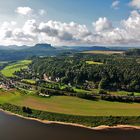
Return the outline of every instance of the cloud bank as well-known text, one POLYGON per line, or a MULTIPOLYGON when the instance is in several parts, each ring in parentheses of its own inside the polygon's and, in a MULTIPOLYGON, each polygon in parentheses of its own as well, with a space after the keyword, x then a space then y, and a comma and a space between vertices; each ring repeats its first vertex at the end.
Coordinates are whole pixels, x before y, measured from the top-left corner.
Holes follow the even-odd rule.
MULTIPOLYGON (((33 45, 37 43, 49 43, 53 45, 59 46, 66 45, 109 45, 140 45, 140 14, 139 10, 137 10, 140 6, 140 0, 132 0, 130 4, 131 6, 136 8, 137 9, 135 10, 131 11, 131 12, 128 18, 121 21, 119 27, 115 27, 111 21, 106 17, 101 17, 92 23, 92 29, 88 29, 86 25, 73 22, 66 23, 64 22, 50 20, 45 22, 46 21, 39 21, 34 17, 38 16, 42 16, 46 14, 46 11, 43 9, 38 10, 38 13, 34 13, 36 11, 29 7, 18 7, 15 12, 19 15, 27 16, 30 15, 25 21, 22 26, 19 27, 17 22, 15 21, 7 22, 3 22, 0 27, 0 44, 9 45, 14 45, 12 44, 21 45, 33 45), (37 16, 32 16, 32 15, 36 15, 37 16)), ((113 5, 115 6, 119 5, 118 4, 117 1, 113 1, 117 3, 113 5)))
POLYGON ((140 9, 140 0, 133 0, 129 3, 130 5, 131 6, 137 9, 140 9))

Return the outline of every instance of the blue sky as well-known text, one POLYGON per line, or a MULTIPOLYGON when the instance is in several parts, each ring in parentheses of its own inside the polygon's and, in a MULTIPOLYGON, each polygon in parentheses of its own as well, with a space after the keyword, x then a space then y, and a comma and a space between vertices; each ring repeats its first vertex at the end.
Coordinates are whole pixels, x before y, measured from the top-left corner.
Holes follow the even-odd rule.
POLYGON ((81 24, 86 24, 89 26, 91 26, 91 22, 95 21, 96 20, 100 17, 107 17, 115 23, 123 19, 128 17, 131 10, 131 7, 127 4, 131 1, 129 0, 121 0, 121 2, 119 6, 119 10, 114 10, 111 6, 113 0, 5 0, 1 2, 0 3, 0 11, 1 21, 4 19, 13 19, 17 17, 13 11, 19 6, 27 6, 32 8, 36 10, 40 9, 44 9, 46 10, 48 14, 44 18, 44 20, 48 20, 49 19, 53 20, 57 20, 65 22, 69 22, 72 21, 77 22, 81 24))
POLYGON ((87 23, 90 24, 93 20, 97 20, 100 17, 107 17, 112 20, 115 21, 119 21, 129 15, 130 7, 127 6, 128 2, 128 0, 123 0, 123 3, 121 3, 120 8, 122 10, 113 10, 115 9, 111 8, 112 0, 46 0, 46 1, 44 0, 46 4, 47 6, 48 4, 48 13, 50 10, 50 16, 48 17, 59 20, 68 21, 75 20, 73 21, 85 24, 87 23))
POLYGON ((140 44, 140 0, 2 0, 0 3, 0 33, 0 44, 9 45, 13 44, 22 45, 32 45, 38 43, 50 43, 54 45, 60 46, 65 45, 110 45, 116 46, 120 45, 131 46, 139 46, 140 44))

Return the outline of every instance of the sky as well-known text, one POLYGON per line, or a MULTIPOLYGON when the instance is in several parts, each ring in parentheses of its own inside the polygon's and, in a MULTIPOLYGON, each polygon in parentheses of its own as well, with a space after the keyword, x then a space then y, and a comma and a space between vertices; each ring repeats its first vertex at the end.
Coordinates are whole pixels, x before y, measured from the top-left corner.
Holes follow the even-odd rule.
POLYGON ((38 43, 48 43, 57 46, 76 46, 85 45, 91 46, 95 45, 114 46, 140 46, 140 0, 4 0, 0 2, 0 45, 34 45, 38 43))

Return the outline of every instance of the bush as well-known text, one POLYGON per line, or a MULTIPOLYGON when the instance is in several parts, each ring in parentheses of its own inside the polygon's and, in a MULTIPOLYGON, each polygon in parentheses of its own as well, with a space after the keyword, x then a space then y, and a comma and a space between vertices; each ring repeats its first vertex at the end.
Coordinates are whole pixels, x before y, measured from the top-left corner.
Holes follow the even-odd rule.
POLYGON ((30 108, 26 107, 22 107, 22 111, 25 113, 30 114, 32 114, 32 110, 30 108))
POLYGON ((108 92, 102 89, 100 90, 99 90, 98 94, 102 95, 106 95, 107 93, 108 92))

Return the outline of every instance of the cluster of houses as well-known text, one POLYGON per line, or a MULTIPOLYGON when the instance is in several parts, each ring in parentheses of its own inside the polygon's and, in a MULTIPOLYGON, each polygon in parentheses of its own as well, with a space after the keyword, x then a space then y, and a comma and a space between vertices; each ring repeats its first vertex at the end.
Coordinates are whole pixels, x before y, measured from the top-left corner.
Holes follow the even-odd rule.
POLYGON ((54 79, 51 78, 53 77, 48 76, 45 74, 44 73, 43 77, 46 82, 51 82, 49 83, 56 82, 58 83, 60 80, 60 79, 61 78, 57 77, 54 79))
POLYGON ((16 83, 12 80, 1 80, 0 83, 0 89, 9 90, 15 87, 16 83))
POLYGON ((46 94, 40 93, 39 96, 45 97, 49 97, 51 96, 46 94))

